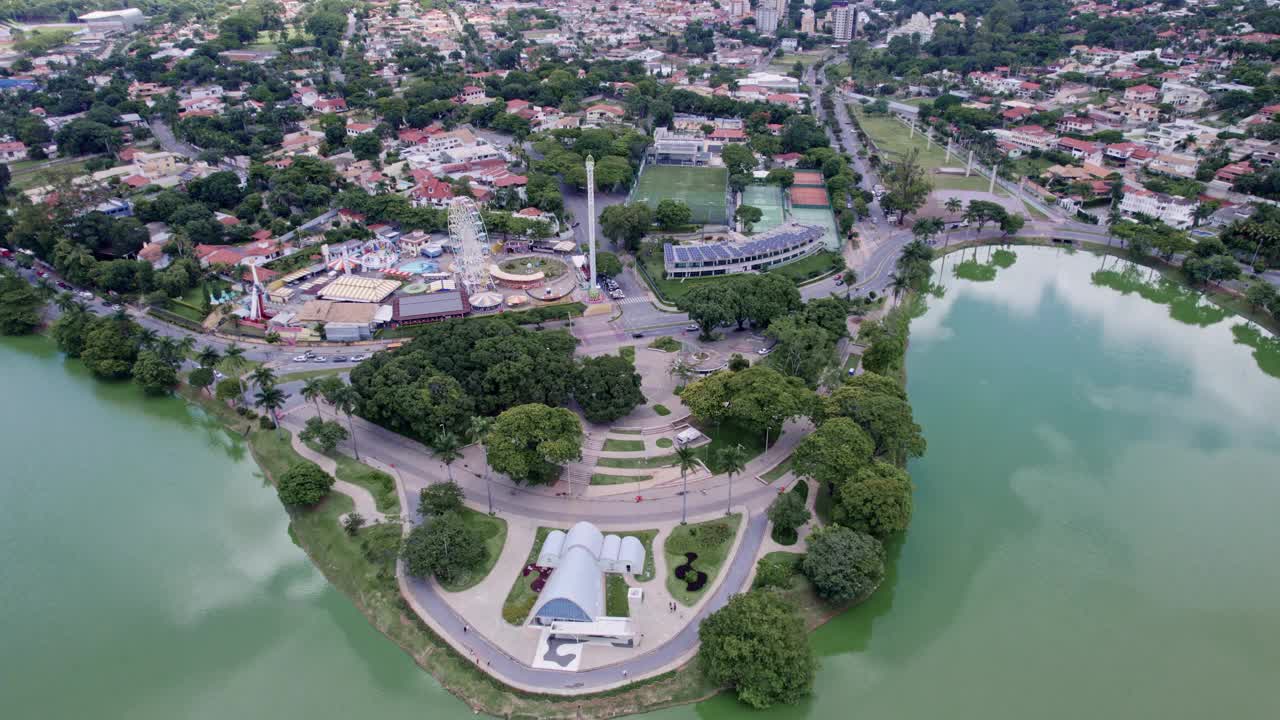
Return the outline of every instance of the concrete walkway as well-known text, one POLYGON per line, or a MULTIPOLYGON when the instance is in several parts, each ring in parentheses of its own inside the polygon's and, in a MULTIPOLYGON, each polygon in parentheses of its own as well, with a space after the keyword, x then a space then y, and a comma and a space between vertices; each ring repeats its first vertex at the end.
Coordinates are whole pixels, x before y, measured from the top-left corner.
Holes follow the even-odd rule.
MULTIPOLYGON (((294 449, 298 454, 316 464, 335 478, 333 489, 351 498, 355 505, 355 511, 361 515, 367 524, 375 524, 385 522, 387 517, 378 510, 373 496, 366 488, 336 478, 336 461, 312 449, 299 439, 297 432, 292 432, 291 442, 294 449)), ((345 522, 347 514, 339 516, 339 522, 345 522)))

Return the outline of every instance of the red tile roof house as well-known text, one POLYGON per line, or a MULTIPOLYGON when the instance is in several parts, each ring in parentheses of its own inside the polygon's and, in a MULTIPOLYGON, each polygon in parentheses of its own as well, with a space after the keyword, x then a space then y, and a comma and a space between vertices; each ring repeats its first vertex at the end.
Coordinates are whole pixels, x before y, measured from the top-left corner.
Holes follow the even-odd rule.
POLYGON ((1004 110, 1000 116, 1007 122, 1017 122, 1036 113, 1029 108, 1021 107, 1015 107, 1004 110))
POLYGON ((621 120, 625 115, 625 110, 619 106, 606 104, 599 104, 588 107, 585 114, 586 120, 597 122, 613 122, 621 120))
POLYGON ((25 144, 19 141, 0 143, 0 161, 9 162, 15 162, 27 159, 27 148, 25 144))
POLYGON ((410 193, 410 197, 414 204, 419 207, 427 205, 438 207, 442 207, 448 204, 454 196, 453 190, 450 184, 433 176, 428 173, 410 193))
POLYGON ((340 98, 325 99, 317 100, 312 106, 312 110, 323 113, 339 113, 346 112, 348 108, 345 99, 340 98))
POLYGON ((1124 93, 1125 100, 1148 103, 1156 101, 1159 96, 1159 90, 1151 85, 1143 84, 1127 88, 1124 93))
POLYGON ((1218 170, 1215 174, 1214 180, 1225 182, 1233 186, 1241 176, 1252 174, 1256 171, 1248 160, 1244 160, 1226 165, 1218 170))

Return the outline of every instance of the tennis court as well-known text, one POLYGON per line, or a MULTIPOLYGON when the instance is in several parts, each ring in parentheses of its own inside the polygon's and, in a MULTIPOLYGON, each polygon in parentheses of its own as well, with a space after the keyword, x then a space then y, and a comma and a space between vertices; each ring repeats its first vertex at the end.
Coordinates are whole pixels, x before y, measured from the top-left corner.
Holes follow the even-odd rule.
POLYGON ((783 200, 780 188, 775 185, 750 185, 744 189, 742 204, 757 207, 762 211, 762 219, 753 225, 753 232, 763 232, 779 226, 784 222, 783 200))
POLYGON ((662 199, 672 199, 684 202, 692 211, 694 223, 703 224, 726 224, 726 198, 727 168, 647 164, 635 186, 630 201, 635 202, 644 202, 654 209, 662 199))
POLYGON ((804 224, 818 225, 824 227, 823 242, 826 249, 833 252, 839 252, 842 242, 831 208, 793 207, 790 213, 790 220, 804 224))

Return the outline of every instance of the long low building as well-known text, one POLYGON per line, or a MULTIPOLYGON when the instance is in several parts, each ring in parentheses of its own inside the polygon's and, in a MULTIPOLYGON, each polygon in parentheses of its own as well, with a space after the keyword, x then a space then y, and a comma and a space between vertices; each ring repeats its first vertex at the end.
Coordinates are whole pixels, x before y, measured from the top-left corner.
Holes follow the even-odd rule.
POLYGON ((791 223, 773 229, 744 241, 711 243, 671 244, 664 245, 664 267, 667 278, 674 279, 717 276, 748 272, 763 272, 810 255, 822 249, 824 230, 821 226, 791 223))

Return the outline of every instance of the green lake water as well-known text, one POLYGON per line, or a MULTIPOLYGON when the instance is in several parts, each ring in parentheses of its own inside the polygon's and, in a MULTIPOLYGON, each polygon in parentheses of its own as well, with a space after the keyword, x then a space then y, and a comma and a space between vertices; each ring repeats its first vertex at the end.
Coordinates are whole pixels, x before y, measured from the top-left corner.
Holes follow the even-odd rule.
MULTIPOLYGON (((1274 718, 1280 701, 1280 570, 1274 555, 1280 540, 1280 381, 1259 368, 1275 366, 1276 349, 1237 344, 1239 321, 1208 311, 1189 294, 1145 283, 1144 274, 1097 275, 1105 260, 1087 254, 1025 248, 989 282, 956 278, 954 255, 940 273, 947 290, 913 326, 908 385, 930 452, 910 466, 917 486, 914 529, 891 549, 891 576, 870 602, 827 625, 813 637, 822 662, 814 697, 802 706, 749 714, 727 697, 654 715, 663 718, 1010 718, 1274 718)), ((0 446, 4 451, 0 535, 0 690, 7 716, 61 718, 455 718, 472 717, 332 589, 288 538, 286 517, 242 446, 176 400, 145 400, 130 386, 98 383, 40 339, 0 341, 0 446)))

